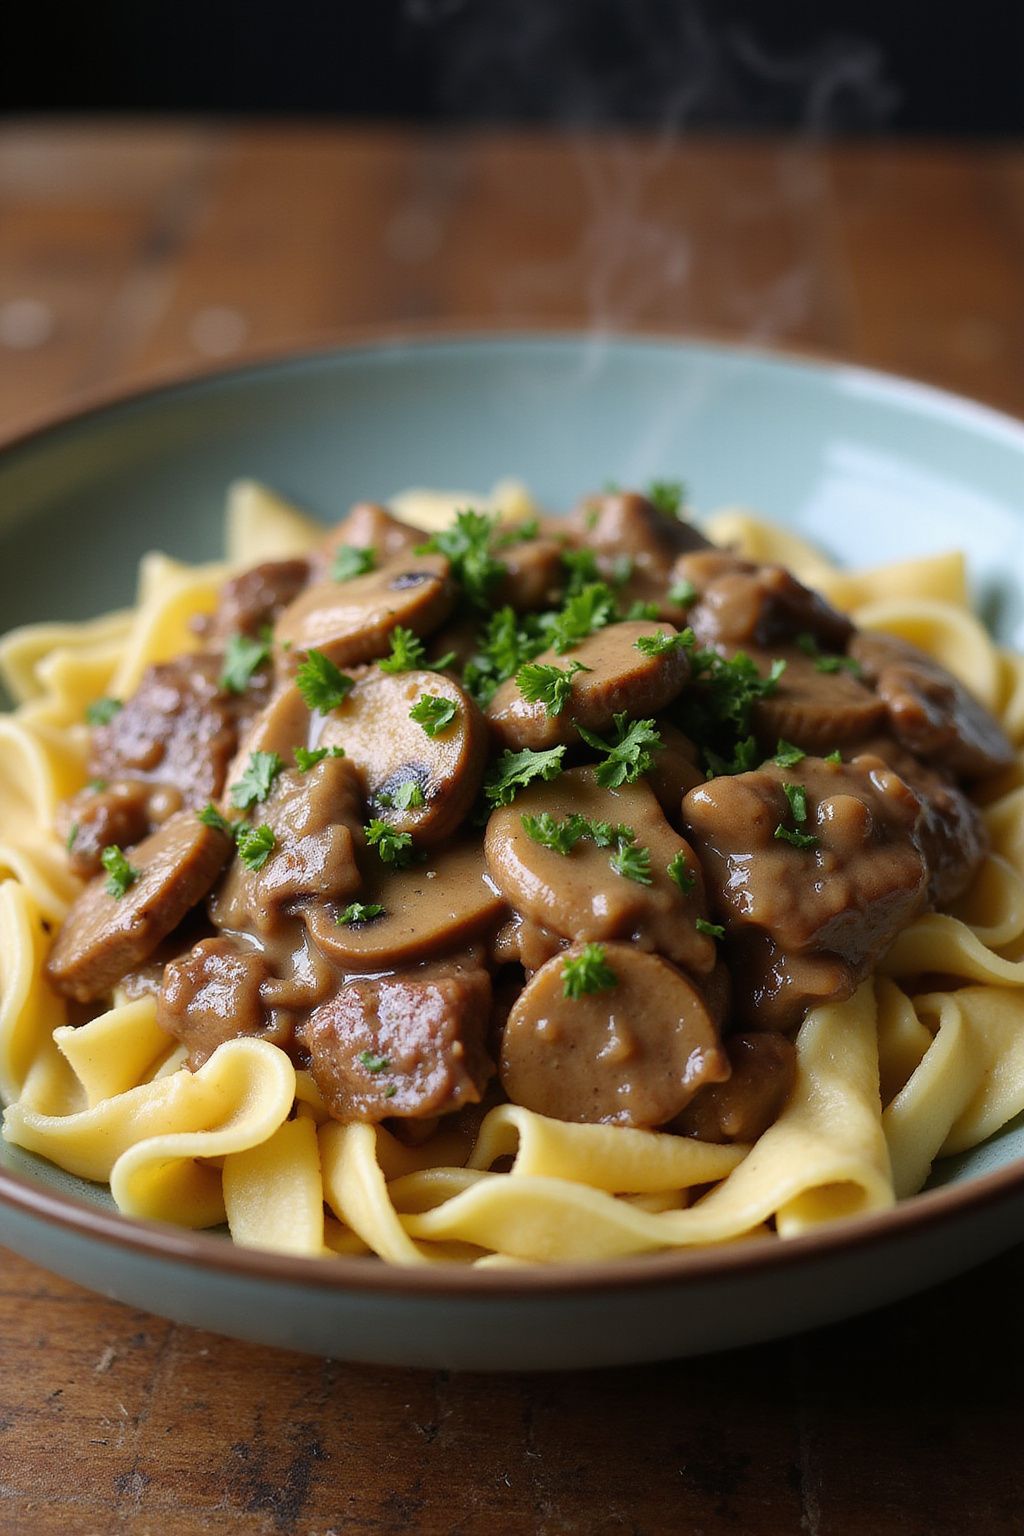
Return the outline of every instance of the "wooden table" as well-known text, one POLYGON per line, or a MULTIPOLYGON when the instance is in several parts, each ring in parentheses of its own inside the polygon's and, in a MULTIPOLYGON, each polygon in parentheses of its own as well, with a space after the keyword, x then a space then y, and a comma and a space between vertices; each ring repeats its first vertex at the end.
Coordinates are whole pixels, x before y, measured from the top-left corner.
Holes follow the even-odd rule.
MULTIPOLYGON (((822 150, 806 145, 703 142, 675 150, 638 141, 578 143, 527 134, 461 137, 283 127, 13 125, 0 130, 0 434, 86 393, 225 358, 332 338, 356 325, 463 321, 658 325, 833 352, 928 379, 1024 414, 1024 150, 879 144, 822 150)), ((1020 1317, 1024 1249, 884 1313, 794 1341, 693 1362, 576 1376, 481 1378, 370 1369, 279 1354, 202 1335, 98 1299, 0 1253, 0 1529, 9 1536, 103 1532, 216 1533, 699 1533, 703 1536, 963 1536, 1024 1532, 1024 1495, 1017 1383, 1024 1371, 1020 1317)))

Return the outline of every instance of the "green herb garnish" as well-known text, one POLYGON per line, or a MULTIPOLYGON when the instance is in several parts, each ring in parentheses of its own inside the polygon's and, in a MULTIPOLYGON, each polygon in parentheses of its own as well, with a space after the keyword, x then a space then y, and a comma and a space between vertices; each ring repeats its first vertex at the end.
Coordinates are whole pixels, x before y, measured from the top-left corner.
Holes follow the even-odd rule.
POLYGON ((534 516, 500 532, 494 540, 494 547, 498 549, 505 549, 521 543, 531 541, 538 538, 540 534, 539 518, 534 516))
POLYGON ((377 1074, 388 1069, 391 1065, 389 1057, 376 1055, 368 1050, 364 1050, 358 1054, 358 1060, 365 1069, 372 1074, 377 1074))
POLYGON ((234 634, 227 640, 219 682, 221 691, 236 694, 243 694, 257 670, 267 662, 271 654, 271 644, 263 639, 255 639, 242 634, 234 634))
POLYGON ((236 825, 223 816, 223 815, 211 801, 201 810, 197 814, 197 819, 206 826, 222 833, 233 840, 236 834, 236 825))
POLYGON ((425 648, 421 640, 410 629, 397 625, 390 634, 391 650, 389 656, 378 661, 378 667, 386 673, 395 674, 421 668, 425 658, 425 648))
POLYGON ((550 782, 562 772, 562 761, 565 751, 564 744, 551 749, 540 751, 527 749, 517 752, 506 749, 493 766, 485 783, 485 796, 493 806, 502 806, 511 804, 520 790, 537 778, 550 782))
POLYGON ((455 718, 458 710, 456 701, 430 694, 423 694, 418 701, 409 712, 409 718, 420 725, 431 738, 439 736, 451 725, 455 718))
POLYGON ((331 576, 335 581, 344 582, 373 571, 378 563, 375 548, 343 545, 337 549, 331 564, 331 576))
POLYGON ((264 866, 275 846, 275 835, 273 829, 266 823, 255 826, 243 826, 239 828, 237 836, 238 855, 249 870, 255 872, 264 866))
POLYGON ((698 932, 707 936, 720 940, 725 939, 725 928, 721 925, 715 924, 699 916, 695 922, 695 926, 698 932))
POLYGON ((86 707, 85 716, 87 723, 91 726, 102 726, 108 724, 123 707, 123 703, 120 699, 108 696, 94 700, 86 707))
POLYGON ((368 844, 375 848, 381 861, 396 868, 403 868, 410 863, 414 855, 412 834, 398 831, 388 823, 378 819, 370 821, 364 829, 368 844))
MULTIPOLYGON (((425 802, 425 796, 419 783, 415 780, 407 780, 400 784, 394 792, 387 797, 390 804, 398 809, 407 810, 421 807, 425 802)), ((384 796, 379 796, 378 799, 384 800, 384 796)))
POLYGON ((257 752, 250 753, 249 762, 241 778, 230 788, 230 801, 233 806, 245 810, 266 800, 277 777, 283 769, 283 761, 276 752, 257 752))
POLYGON ((654 480, 647 487, 646 496, 659 513, 670 519, 677 519, 685 497, 685 486, 683 482, 654 480))
POLYGON ((573 677, 579 673, 592 670, 573 660, 563 669, 553 664, 527 663, 516 673, 516 682, 526 702, 543 704, 548 716, 555 717, 563 711, 571 693, 573 677))
POLYGON ((564 856, 569 854, 580 840, 590 835, 591 823, 582 815, 575 813, 560 819, 547 812, 543 812, 536 816, 525 814, 521 815, 521 823, 528 836, 535 842, 564 856))
POLYGON ((139 877, 141 871, 129 863, 119 846, 115 844, 105 847, 101 852, 100 861, 108 876, 105 885, 106 892, 116 899, 122 898, 139 877))
POLYGON ((631 834, 630 839, 620 841, 617 852, 610 859, 611 868, 619 875, 632 881, 645 885, 653 884, 650 870, 651 854, 649 849, 632 841, 635 834, 631 834))
POLYGON ((319 650, 310 649, 296 673, 295 680, 301 696, 309 709, 327 713, 340 706, 354 686, 354 680, 340 671, 336 664, 319 650))
POLYGON ((577 596, 588 583, 600 583, 600 573, 594 551, 588 548, 564 548, 560 555, 561 563, 568 577, 565 593, 566 599, 577 596))
POLYGON ((680 632, 670 634, 666 631, 659 631, 653 635, 639 637, 634 643, 634 647, 643 654, 650 656, 659 656, 671 650, 684 651, 691 649, 695 643, 694 631, 688 627, 680 632))
POLYGON ((417 549, 417 553, 440 553, 450 561, 453 573, 471 602, 478 607, 487 607, 490 588, 504 573, 505 567, 491 555, 489 546, 496 527, 496 519, 468 508, 457 513, 453 526, 438 533, 417 549))
POLYGON ((298 746, 294 750, 295 763, 300 772, 307 772, 326 758, 342 758, 346 755, 344 749, 338 745, 327 748, 308 749, 298 746))
POLYGON ((561 655, 614 620, 616 615, 616 599, 610 587, 600 581, 585 586, 567 601, 560 613, 556 615, 548 627, 551 643, 556 653, 561 655))
POLYGON ((73 849, 79 833, 80 826, 77 821, 71 824, 65 843, 66 852, 71 853, 73 849))
POLYGON ((357 902, 353 902, 337 915, 335 921, 337 925, 343 926, 363 924, 383 915, 385 910, 381 903, 373 903, 365 904, 357 902))
POLYGON ((604 787, 615 788, 624 783, 633 783, 652 767, 653 753, 662 747, 662 740, 653 720, 637 720, 630 723, 627 711, 614 715, 615 741, 609 741, 577 724, 576 730, 589 746, 606 755, 597 766, 595 776, 598 783, 604 787))
POLYGON ((576 1000, 585 995, 612 989, 617 985, 618 979, 614 971, 606 963, 604 945, 588 942, 577 956, 567 958, 562 965, 563 996, 576 1000))
POLYGON ((814 660, 815 670, 827 674, 833 674, 845 669, 857 678, 862 674, 862 667, 855 658, 843 655, 823 653, 815 637, 808 632, 797 636, 796 643, 803 652, 814 660))
POLYGON ((685 578, 673 584, 669 589, 667 595, 670 602, 685 608, 691 606, 697 599, 699 595, 698 590, 691 580, 685 578))
POLYGON ((774 763, 781 767, 791 767, 796 765, 804 759, 806 754, 802 749, 780 738, 777 742, 776 752, 773 759, 774 763))
POLYGON ((696 885, 696 874, 690 867, 686 856, 681 849, 674 854, 667 867, 667 873, 684 895, 691 894, 696 885))
POLYGON ((807 818, 807 794, 805 786, 787 783, 783 783, 782 787, 787 799, 794 821, 799 824, 806 822, 807 818))
POLYGON ((817 836, 789 828, 780 822, 773 833, 775 838, 786 842, 795 848, 807 849, 817 846, 821 840, 817 836))
POLYGON ((825 757, 824 761, 835 764, 841 764, 843 760, 841 752, 838 748, 835 749, 825 757))

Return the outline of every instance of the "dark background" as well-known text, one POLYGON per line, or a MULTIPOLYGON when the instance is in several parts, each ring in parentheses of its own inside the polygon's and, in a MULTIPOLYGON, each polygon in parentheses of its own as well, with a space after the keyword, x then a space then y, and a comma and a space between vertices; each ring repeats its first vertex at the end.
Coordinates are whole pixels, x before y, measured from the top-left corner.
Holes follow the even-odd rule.
POLYGON ((725 131, 799 129, 809 132, 1010 135, 1024 130, 1024 2, 1018 0, 731 0, 16 0, 0 0, 0 111, 13 113, 85 110, 328 115, 349 119, 442 122, 641 124, 725 131))

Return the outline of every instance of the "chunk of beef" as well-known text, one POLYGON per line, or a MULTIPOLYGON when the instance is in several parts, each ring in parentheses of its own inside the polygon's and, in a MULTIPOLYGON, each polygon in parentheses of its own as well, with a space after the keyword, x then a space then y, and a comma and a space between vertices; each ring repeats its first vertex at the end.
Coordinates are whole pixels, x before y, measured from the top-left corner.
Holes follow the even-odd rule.
POLYGON ((785 1035, 764 1031, 730 1036, 724 1043, 731 1069, 728 1080, 702 1087, 674 1123, 671 1129, 702 1141, 717 1143, 754 1142, 776 1121, 791 1093, 796 1079, 796 1051, 785 1035))
POLYGON ((255 638, 268 626, 272 627, 278 615, 308 583, 311 577, 311 565, 307 559, 286 559, 261 563, 230 578, 221 589, 218 606, 206 630, 207 641, 213 645, 222 645, 231 635, 240 634, 255 638))
POLYGON ((448 1113, 479 1100, 494 1068, 484 1048, 491 1004, 491 980, 486 971, 454 959, 383 977, 348 981, 336 994, 313 1010, 297 1034, 309 1053, 311 1072, 332 1116, 341 1121, 378 1121, 392 1117, 419 1119, 448 1113))
POLYGON ((855 628, 850 621, 781 566, 759 565, 720 550, 685 555, 676 565, 672 579, 689 581, 698 589, 699 601, 690 609, 689 620, 701 644, 766 647, 807 634, 826 651, 844 653, 855 628))
POLYGON ((864 758, 851 765, 808 758, 788 769, 769 762, 754 772, 720 777, 689 792, 683 803, 684 823, 703 866, 709 901, 731 936, 753 933, 769 940, 775 952, 767 969, 776 979, 758 978, 746 960, 733 963, 736 1012, 757 1025, 756 999, 769 1006, 772 1028, 799 1024, 806 1000, 784 975, 792 957, 823 957, 829 970, 830 996, 848 997, 903 927, 924 907, 927 897, 927 868, 918 840, 922 806, 914 793, 879 758, 864 758))
POLYGON ((89 879, 101 871, 101 855, 104 848, 114 844, 123 848, 142 841, 152 826, 158 825, 181 806, 181 796, 176 790, 136 780, 116 780, 108 784, 104 780, 81 791, 60 806, 56 829, 67 847, 70 866, 80 878, 89 879))
POLYGON ((165 967, 157 1005, 157 1019, 163 1029, 189 1047, 188 1067, 196 1071, 223 1042, 242 1037, 257 1037, 286 1048, 291 1038, 291 1019, 286 1013, 266 1007, 260 990, 272 975, 266 957, 258 950, 245 947, 226 937, 206 938, 165 967))
POLYGON ((120 895, 110 892, 105 876, 97 876, 72 905, 57 936, 47 962, 47 975, 57 991, 83 1002, 104 997, 127 972, 139 966, 210 890, 232 851, 231 838, 202 824, 192 812, 178 811, 155 832, 127 853, 136 877, 120 895))
POLYGON ((1013 760, 1013 748, 998 722, 956 677, 920 649, 896 637, 872 632, 859 633, 851 645, 851 655, 858 661, 886 707, 891 730, 899 742, 918 757, 938 763, 943 770, 969 780, 976 779, 1009 767, 1013 760))

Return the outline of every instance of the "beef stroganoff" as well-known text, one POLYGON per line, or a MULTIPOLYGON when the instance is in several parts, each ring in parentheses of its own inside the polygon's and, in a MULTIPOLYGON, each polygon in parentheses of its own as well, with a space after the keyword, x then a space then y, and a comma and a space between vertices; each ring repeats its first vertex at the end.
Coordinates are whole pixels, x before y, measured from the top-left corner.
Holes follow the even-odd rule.
POLYGON ((794 536, 736 511, 716 514, 701 533, 682 513, 678 486, 586 496, 566 518, 545 515, 513 484, 483 503, 419 493, 357 507, 330 533, 257 486, 232 490, 226 564, 189 568, 155 554, 143 560, 135 608, 82 625, 30 625, 0 642, 2 675, 18 706, 0 721, 0 1071, 6 1139, 109 1189, 122 1212, 200 1228, 227 1224, 235 1242, 314 1256, 373 1254, 392 1262, 501 1264, 599 1258, 749 1239, 775 1240, 890 1205, 922 1188, 935 1158, 984 1141, 1024 1107, 1024 662, 997 648, 967 607, 962 560, 946 554, 859 573, 838 571, 794 536))

